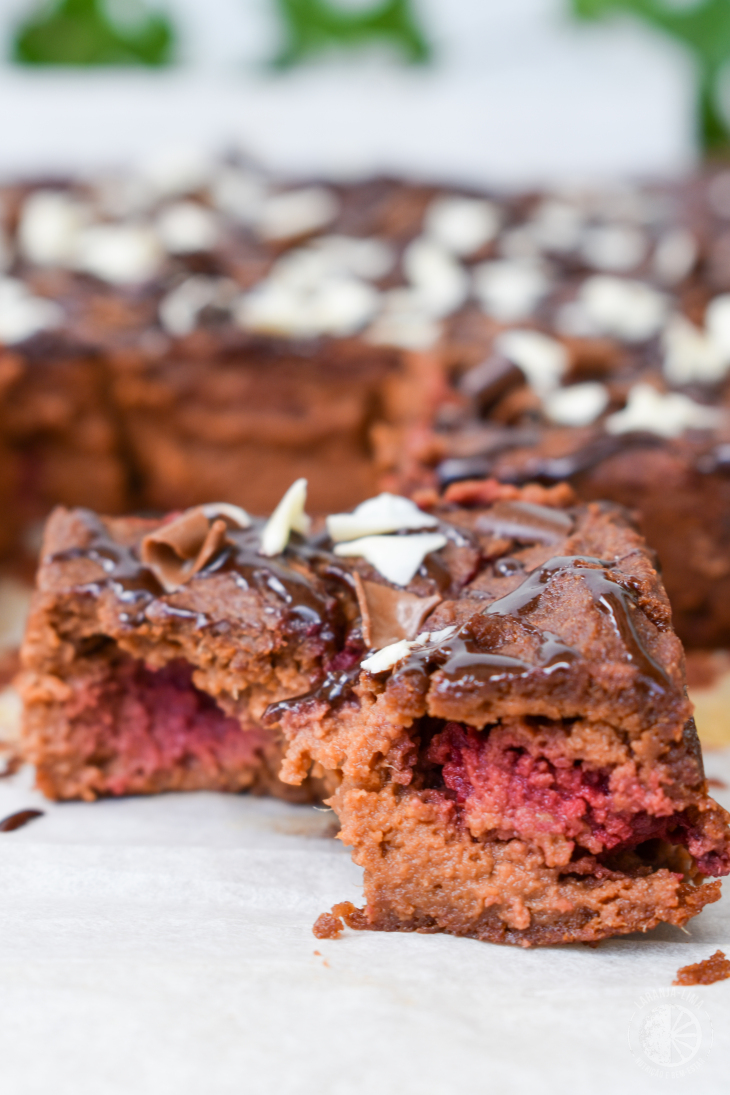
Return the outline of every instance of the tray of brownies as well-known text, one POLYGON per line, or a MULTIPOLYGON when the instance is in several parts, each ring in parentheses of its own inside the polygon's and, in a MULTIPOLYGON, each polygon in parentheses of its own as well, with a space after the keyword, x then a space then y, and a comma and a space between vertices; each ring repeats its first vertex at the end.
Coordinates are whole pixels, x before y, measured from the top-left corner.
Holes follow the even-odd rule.
MULTIPOLYGON (((268 1030, 277 1007, 301 1025, 296 1042, 323 1066, 317 1030, 348 1012, 389 1049, 384 1091, 408 1089, 410 1065, 372 1015, 402 1030, 411 1054, 424 1055, 443 1028, 459 1029, 418 1090, 447 1091, 453 1067, 478 1082, 480 1057, 463 1039, 481 1038, 504 1090, 526 1090, 515 1055, 520 1033, 494 1019, 499 994, 520 1022, 542 1022, 554 996, 579 1041, 581 1022, 603 1073, 615 1067, 600 1030, 624 1040, 633 997, 728 938, 719 880, 730 872, 728 753, 701 750, 730 743, 730 171, 715 168, 678 183, 491 193, 383 177, 347 184, 273 177, 248 160, 229 158, 195 178, 138 174, 4 186, 0 310, 0 469, 3 624, 0 711, 5 776, 0 787, 9 923, 29 947, 43 917, 64 917, 69 940, 82 936, 78 885, 90 909, 88 995, 76 994, 70 1013, 94 1031, 103 965, 119 993, 149 983, 150 923, 172 1016, 195 1003, 175 990, 173 934, 199 970, 207 999, 227 961, 242 975, 211 1007, 211 1025, 232 1010, 254 1029, 268 1030), (584 997, 593 977, 606 987, 602 1012, 584 997), (38 906, 12 903, 30 884, 38 906), (80 846, 95 849, 82 870, 80 846)), ((229 1064, 280 1080, 260 1045, 224 1049, 229 1064)), ((139 1046, 161 1035, 157 1014, 140 1003, 139 1046)), ((718 956, 683 984, 729 976, 718 956)), ((156 1049, 161 1075, 174 1075, 174 1042, 156 1049)), ((192 1067, 204 1087, 211 1046, 192 1067)), ((341 1046, 332 1067, 358 1068, 341 1046)), ((574 1052, 567 1035, 546 1056, 574 1052)))

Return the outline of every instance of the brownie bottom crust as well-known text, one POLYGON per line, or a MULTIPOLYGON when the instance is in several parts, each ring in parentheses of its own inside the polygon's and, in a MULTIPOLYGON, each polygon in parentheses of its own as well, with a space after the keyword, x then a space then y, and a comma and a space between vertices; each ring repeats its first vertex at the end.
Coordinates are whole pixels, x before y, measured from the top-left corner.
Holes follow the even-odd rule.
POLYGON ((688 876, 700 881, 683 849, 663 841, 650 842, 598 864, 589 857, 560 866, 548 864, 543 850, 519 838, 478 843, 460 826, 447 807, 423 794, 400 795, 392 789, 383 795, 354 790, 334 797, 331 805, 348 819, 340 838, 357 849, 354 859, 366 869, 366 904, 363 910, 338 906, 335 910, 351 928, 381 931, 442 932, 497 943, 524 946, 593 941, 619 934, 649 930, 664 922, 681 927, 707 904, 721 899, 720 881, 696 885, 688 876))

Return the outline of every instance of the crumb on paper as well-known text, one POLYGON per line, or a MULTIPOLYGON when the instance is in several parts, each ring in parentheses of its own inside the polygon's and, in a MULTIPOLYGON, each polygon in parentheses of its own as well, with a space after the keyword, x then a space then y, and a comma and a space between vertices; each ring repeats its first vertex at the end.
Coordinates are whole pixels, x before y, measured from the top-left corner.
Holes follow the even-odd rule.
POLYGON ((730 978, 730 962, 721 950, 717 950, 711 957, 700 962, 683 967, 678 970, 676 980, 672 983, 676 985, 706 985, 730 978))
POLYGON ((344 929, 344 924, 339 918, 329 913, 324 913, 319 916, 314 925, 312 930, 316 938, 323 939, 339 938, 344 929))

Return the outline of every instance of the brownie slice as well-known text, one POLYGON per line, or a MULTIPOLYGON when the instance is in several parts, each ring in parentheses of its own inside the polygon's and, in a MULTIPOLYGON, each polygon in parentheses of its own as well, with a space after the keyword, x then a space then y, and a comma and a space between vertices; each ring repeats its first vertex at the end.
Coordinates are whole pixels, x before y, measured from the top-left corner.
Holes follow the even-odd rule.
POLYGON ((730 870, 728 815, 709 798, 684 680, 683 653, 650 551, 623 511, 605 502, 577 505, 569 487, 508 487, 492 481, 455 486, 425 509, 402 497, 383 494, 309 532, 300 479, 264 525, 231 504, 207 504, 161 520, 100 518, 87 511, 58 509, 48 523, 35 598, 22 653, 26 753, 37 765, 39 786, 51 797, 68 798, 187 789, 256 790, 307 801, 329 794, 357 863, 365 867, 366 909, 337 908, 354 927, 447 932, 520 945, 594 939, 668 922, 680 925, 720 895, 719 883, 700 883, 730 870))
POLYGON ((261 715, 269 704, 314 688, 331 665, 348 660, 348 630, 356 613, 356 599, 338 562, 297 538, 281 559, 259 555, 263 522, 250 523, 244 511, 214 506, 209 518, 199 508, 166 520, 100 518, 89 511, 58 508, 48 521, 35 594, 22 652, 20 687, 25 703, 24 741, 27 757, 36 764, 38 786, 50 797, 60 799, 198 789, 235 791, 251 789, 298 801, 318 800, 330 785, 317 765, 300 788, 279 781, 281 734, 261 725, 261 715))
POLYGON ((289 745, 281 775, 291 782, 306 778, 314 763, 338 774, 341 782, 330 801, 342 823, 341 837, 365 871, 365 907, 361 911, 346 903, 332 910, 354 928, 450 933, 522 945, 594 940, 668 923, 681 925, 720 895, 720 884, 703 880, 730 871, 729 816, 708 797, 690 703, 685 696, 683 650, 672 628, 670 607, 649 550, 623 510, 605 502, 576 505, 567 487, 514 489, 487 482, 453 490, 430 514, 444 541, 405 588, 382 578, 412 532, 371 538, 381 541, 381 574, 359 558, 354 564, 369 647, 376 633, 390 642, 365 660, 349 692, 342 687, 270 707, 267 724, 282 726, 289 745), (428 605, 414 638, 415 600, 428 605))

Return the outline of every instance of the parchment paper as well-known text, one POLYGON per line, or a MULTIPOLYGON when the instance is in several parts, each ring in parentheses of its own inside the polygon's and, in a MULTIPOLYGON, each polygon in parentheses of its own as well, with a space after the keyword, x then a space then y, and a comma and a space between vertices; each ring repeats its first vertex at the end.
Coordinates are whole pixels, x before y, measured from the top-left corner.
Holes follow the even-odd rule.
MULTIPOLYGON (((0 834, 0 1091, 9 1095, 127 1095, 262 1093, 281 1095, 441 1095, 445 1093, 638 1093, 671 1090, 674 1083, 702 1092, 728 1091, 730 1068, 730 981, 696 989, 682 1005, 711 1021, 713 1042, 709 1043, 705 1018, 692 1076, 652 1076, 635 1060, 628 1043, 629 1026, 643 993, 669 988, 679 966, 707 957, 719 947, 730 953, 730 900, 710 907, 684 932, 671 928, 588 946, 523 950, 440 936, 346 933, 340 940, 317 941, 311 923, 336 900, 360 898, 360 873, 333 834, 332 813, 243 796, 198 794, 80 804, 49 804, 33 789, 30 769, 0 782, 0 818, 28 806, 45 810, 45 816, 12 833, 0 834)), ((708 774, 730 783, 730 750, 707 755, 708 774)), ((730 805, 728 790, 716 790, 717 797, 730 805)))

